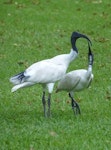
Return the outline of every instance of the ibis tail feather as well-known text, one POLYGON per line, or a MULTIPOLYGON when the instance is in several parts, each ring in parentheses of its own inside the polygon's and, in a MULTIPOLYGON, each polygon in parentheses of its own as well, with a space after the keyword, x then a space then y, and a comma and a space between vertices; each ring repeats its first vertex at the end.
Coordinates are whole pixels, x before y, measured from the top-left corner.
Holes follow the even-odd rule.
POLYGON ((36 83, 29 82, 25 82, 14 86, 11 90, 11 92, 14 92, 21 88, 28 87, 34 85, 36 83))
POLYGON ((24 72, 22 72, 10 78, 10 82, 14 84, 15 85, 19 85, 17 84, 23 83, 25 77, 24 72))

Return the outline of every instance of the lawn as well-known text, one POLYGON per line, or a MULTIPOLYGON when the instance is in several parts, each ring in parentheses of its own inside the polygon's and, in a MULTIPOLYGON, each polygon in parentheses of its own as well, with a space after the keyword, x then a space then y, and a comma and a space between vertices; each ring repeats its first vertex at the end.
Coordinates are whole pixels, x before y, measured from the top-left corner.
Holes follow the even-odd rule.
MULTIPOLYGON (((111 35, 111 4, 109 0, 58 0, 15 0, 1 0, 0 3, 0 71, 1 69, 0 78, 0 149, 3 150, 111 150, 111 72, 111 43, 110 39, 111 35), (71 33, 74 31, 78 31, 87 35, 91 39, 93 44, 92 49, 94 56, 94 63, 93 67, 94 79, 89 89, 74 94, 80 106, 82 114, 77 116, 74 116, 71 106, 70 100, 67 93, 63 92, 57 94, 55 93, 56 85, 52 94, 51 106, 52 118, 44 118, 43 113, 43 108, 41 100, 42 94, 42 89, 40 85, 36 85, 32 87, 20 90, 14 93, 11 93, 12 84, 9 81, 9 77, 22 71, 35 62, 61 54, 65 53, 69 53, 71 48, 70 39, 71 33)), ((74 70, 74 69, 87 68, 87 42, 83 39, 77 40, 77 46, 79 50, 79 56, 68 68, 67 72, 74 70)))

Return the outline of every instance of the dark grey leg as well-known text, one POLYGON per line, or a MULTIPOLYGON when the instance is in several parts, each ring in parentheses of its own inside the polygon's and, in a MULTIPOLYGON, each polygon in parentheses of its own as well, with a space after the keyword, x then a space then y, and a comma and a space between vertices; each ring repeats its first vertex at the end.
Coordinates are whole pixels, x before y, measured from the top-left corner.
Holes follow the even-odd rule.
POLYGON ((81 114, 79 105, 78 104, 71 95, 69 92, 69 97, 71 98, 71 102, 72 108, 74 112, 75 115, 80 114, 81 114))
POLYGON ((45 118, 47 116, 46 113, 46 103, 45 96, 45 92, 43 90, 42 102, 43 104, 44 114, 45 118))
POLYGON ((49 92, 48 101, 48 109, 47 116, 50 117, 50 109, 51 101, 50 103, 51 99, 51 94, 49 92))

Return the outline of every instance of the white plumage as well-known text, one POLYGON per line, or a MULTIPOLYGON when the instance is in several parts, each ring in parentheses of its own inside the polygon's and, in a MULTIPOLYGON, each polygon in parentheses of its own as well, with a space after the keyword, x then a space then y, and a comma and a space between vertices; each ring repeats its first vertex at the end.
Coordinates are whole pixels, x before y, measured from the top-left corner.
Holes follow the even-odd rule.
POLYGON ((75 44, 76 44, 76 40, 81 37, 84 38, 85 38, 90 42, 91 42, 88 37, 84 35, 77 32, 73 32, 71 38, 72 49, 71 50, 69 54, 64 54, 56 56, 50 59, 43 60, 33 64, 23 72, 20 73, 10 78, 10 82, 12 82, 15 86, 13 87, 11 91, 14 92, 21 88, 27 87, 39 83, 37 84, 41 84, 43 88, 43 94, 42 99, 44 110, 44 114, 46 117, 46 109, 45 92, 47 88, 48 90, 49 95, 48 98, 48 116, 50 116, 50 105, 51 93, 52 93, 55 82, 61 79, 66 72, 67 69, 71 61, 72 61, 77 57, 78 53, 78 51, 75 44))
POLYGON ((63 76, 63 78, 59 81, 56 92, 62 91, 66 91, 69 92, 69 97, 71 98, 72 102, 72 107, 74 111, 76 113, 80 113, 80 109, 78 104, 77 103, 74 99, 73 96, 74 92, 77 92, 85 89, 88 88, 91 83, 91 82, 93 78, 92 70, 93 60, 93 55, 90 48, 90 46, 88 43, 89 51, 88 55, 89 63, 88 68, 87 70, 83 69, 79 69, 79 70, 72 71, 63 76), (76 108, 76 110, 74 110, 75 106, 76 108))

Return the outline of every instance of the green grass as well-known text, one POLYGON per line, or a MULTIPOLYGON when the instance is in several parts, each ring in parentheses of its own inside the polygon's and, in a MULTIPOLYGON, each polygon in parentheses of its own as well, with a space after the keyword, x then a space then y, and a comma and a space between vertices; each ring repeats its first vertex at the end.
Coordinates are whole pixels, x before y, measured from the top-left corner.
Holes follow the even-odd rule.
MULTIPOLYGON (((29 0, 24 1, 22 0, 13 1, 7 4, 8 0, 1 0, 0 3, 0 150, 63 150, 111 150, 111 72, 110 74, 111 66, 111 43, 110 39, 111 35, 111 5, 109 0, 80 0, 76 1, 68 0, 29 0), (93 45, 92 49, 94 53, 94 65, 93 67, 94 79, 90 88, 79 93, 75 93, 75 97, 79 103, 82 113, 80 116, 75 117, 72 111, 70 101, 68 94, 64 92, 55 94, 55 88, 52 95, 51 108, 52 118, 43 118, 43 111, 41 99, 42 93, 42 89, 40 85, 38 85, 18 91, 12 94, 11 91, 12 86, 9 82, 9 78, 13 75, 23 70, 34 62, 64 53, 69 53, 71 47, 70 38, 72 31, 79 31, 87 35, 91 38, 93 45)), ((78 58, 72 63, 68 69, 68 71, 81 68, 87 68, 87 42, 82 39, 77 42, 79 53, 78 58)))

